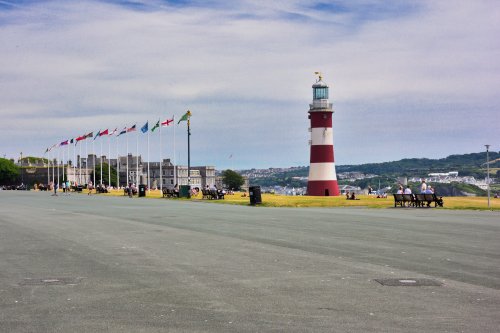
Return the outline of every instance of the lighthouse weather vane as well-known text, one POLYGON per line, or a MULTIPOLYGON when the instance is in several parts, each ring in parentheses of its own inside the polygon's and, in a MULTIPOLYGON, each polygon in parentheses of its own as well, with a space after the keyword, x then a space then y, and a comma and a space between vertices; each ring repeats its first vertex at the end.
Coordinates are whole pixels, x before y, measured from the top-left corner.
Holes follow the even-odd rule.
POLYGON ((313 73, 317 75, 318 75, 318 81, 316 82, 322 81, 322 73, 318 71, 317 71, 313 73))

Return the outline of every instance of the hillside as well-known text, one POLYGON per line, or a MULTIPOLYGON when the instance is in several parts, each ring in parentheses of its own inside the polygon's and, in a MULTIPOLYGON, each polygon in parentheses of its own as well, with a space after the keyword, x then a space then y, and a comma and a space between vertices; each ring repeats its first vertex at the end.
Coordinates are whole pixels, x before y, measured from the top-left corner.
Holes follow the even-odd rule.
MULTIPOLYGON (((397 161, 378 163, 373 163, 357 165, 343 165, 337 166, 337 173, 357 171, 358 172, 382 175, 415 176, 425 176, 429 173, 438 172, 458 171, 461 176, 468 175, 478 177, 484 177, 486 174, 486 152, 476 153, 458 155, 451 155, 445 158, 439 159, 414 158, 410 159, 404 159, 397 161)), ((490 152, 490 168, 500 168, 500 154, 496 152, 490 152)))
MULTIPOLYGON (((365 188, 369 185, 373 186, 378 184, 382 187, 394 185, 397 177, 405 176, 410 177, 426 177, 429 173, 458 171, 460 176, 473 176, 478 179, 486 177, 486 152, 459 155, 451 155, 445 158, 439 159, 416 158, 404 159, 397 161, 356 165, 338 165, 336 168, 337 174, 348 172, 355 172, 378 175, 378 177, 361 179, 351 182, 344 180, 339 180, 339 184, 348 184, 365 188)), ((303 177, 307 177, 309 167, 295 167, 288 169, 281 169, 253 170, 244 170, 240 173, 249 176, 251 185, 271 186, 280 185, 278 186, 300 187, 306 185, 306 181, 298 178, 303 177)), ((490 176, 500 178, 500 154, 496 152, 490 152, 490 176)), ((455 193, 453 189, 459 190, 464 193, 475 193, 479 195, 483 194, 479 188, 458 189, 458 184, 443 186, 442 191, 448 193, 455 193)))

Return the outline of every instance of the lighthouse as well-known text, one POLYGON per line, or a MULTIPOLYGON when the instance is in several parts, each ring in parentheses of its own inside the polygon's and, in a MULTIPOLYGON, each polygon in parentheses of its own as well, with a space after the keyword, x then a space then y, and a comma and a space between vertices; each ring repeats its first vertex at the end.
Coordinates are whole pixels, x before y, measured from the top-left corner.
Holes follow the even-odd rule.
POLYGON ((310 162, 309 175, 307 189, 307 194, 313 196, 339 196, 339 192, 335 168, 334 155, 332 121, 333 110, 332 105, 329 101, 329 87, 322 79, 321 73, 317 72, 318 80, 312 85, 313 91, 313 99, 309 112, 311 138, 310 143, 310 162))

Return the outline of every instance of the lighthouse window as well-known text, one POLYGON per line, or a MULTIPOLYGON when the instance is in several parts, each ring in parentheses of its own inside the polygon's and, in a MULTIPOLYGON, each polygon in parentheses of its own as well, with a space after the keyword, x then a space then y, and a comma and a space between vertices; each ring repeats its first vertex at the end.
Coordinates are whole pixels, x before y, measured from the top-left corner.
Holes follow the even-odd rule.
POLYGON ((315 99, 328 99, 328 88, 326 87, 317 87, 319 88, 314 88, 313 93, 314 96, 312 97, 315 99))

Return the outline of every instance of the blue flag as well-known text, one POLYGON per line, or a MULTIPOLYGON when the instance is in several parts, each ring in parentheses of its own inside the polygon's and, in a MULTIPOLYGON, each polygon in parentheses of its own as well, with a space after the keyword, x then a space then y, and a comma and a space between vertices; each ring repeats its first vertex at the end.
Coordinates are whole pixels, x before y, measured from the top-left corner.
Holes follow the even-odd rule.
POLYGON ((146 122, 146 123, 141 129, 142 132, 145 133, 148 131, 148 122, 146 122))

